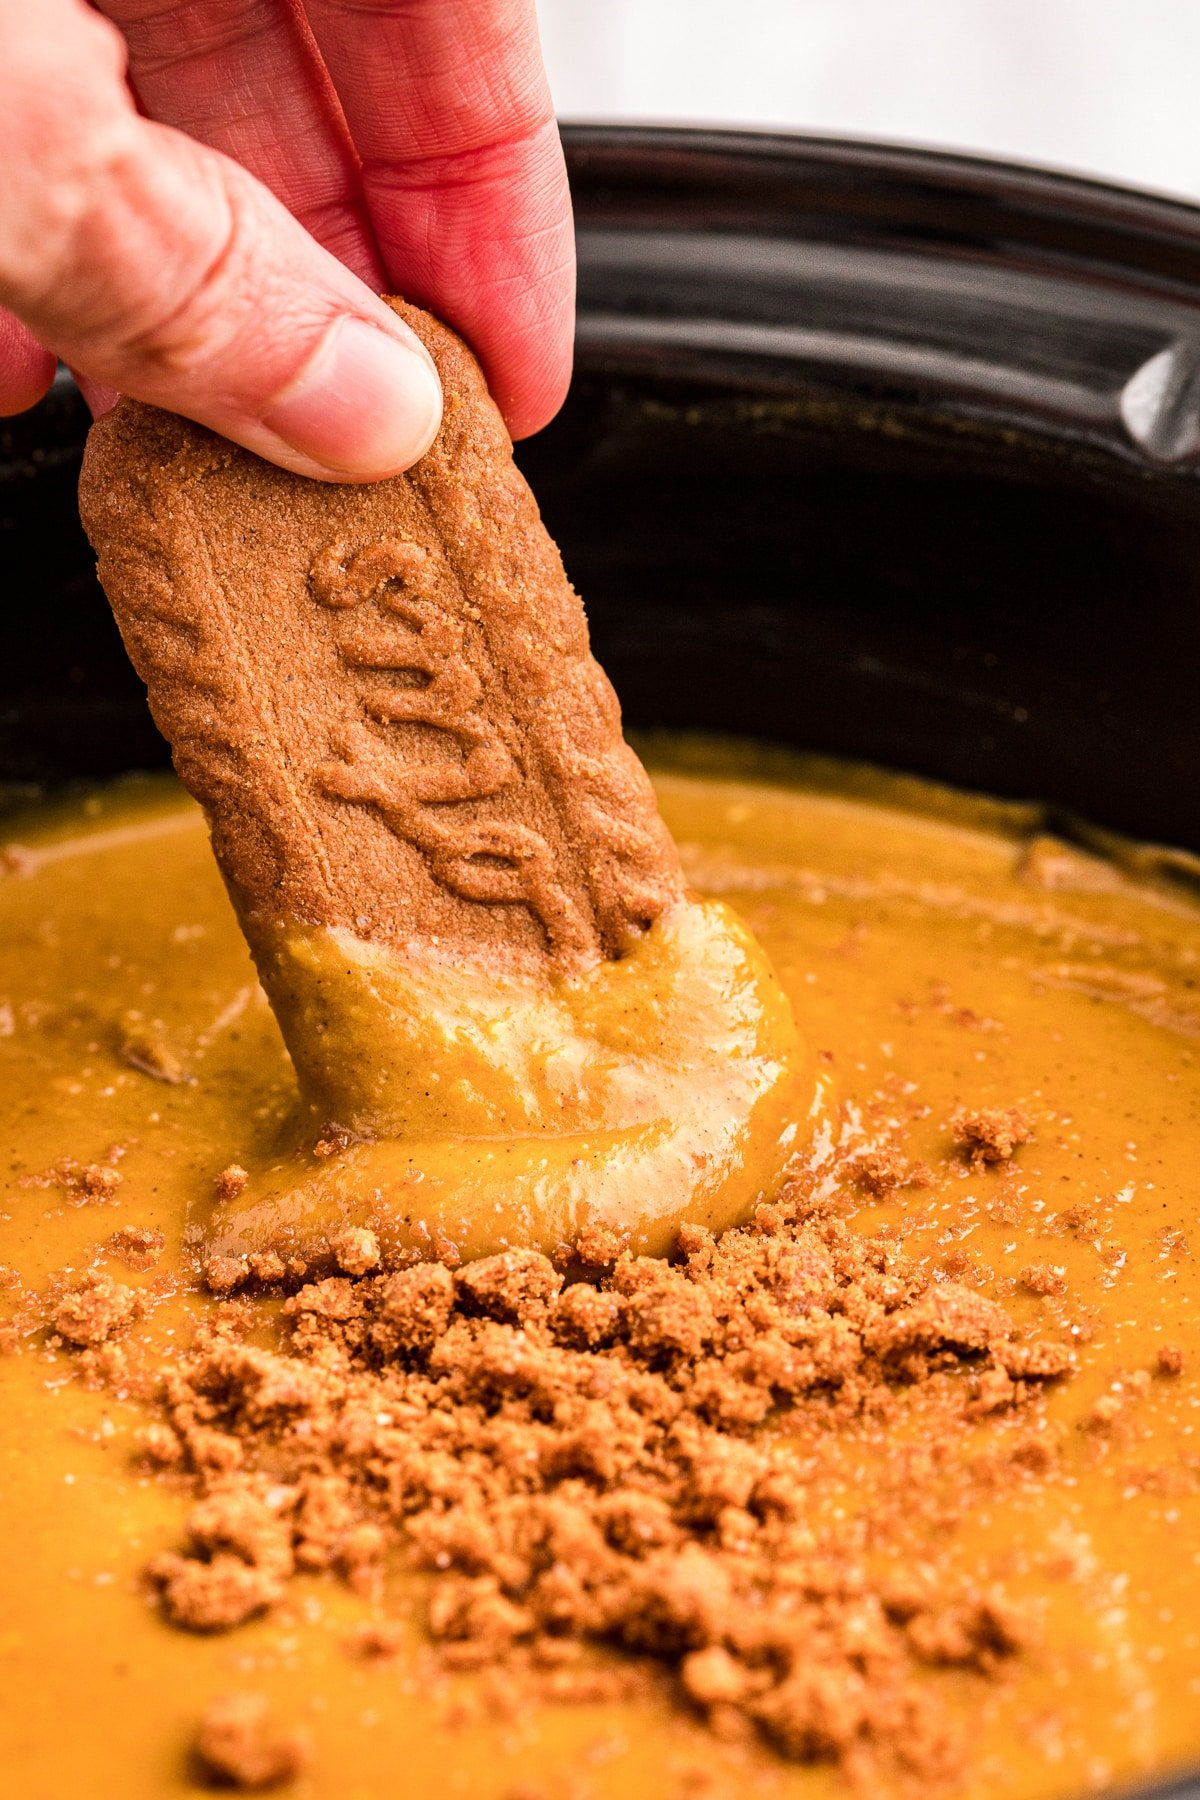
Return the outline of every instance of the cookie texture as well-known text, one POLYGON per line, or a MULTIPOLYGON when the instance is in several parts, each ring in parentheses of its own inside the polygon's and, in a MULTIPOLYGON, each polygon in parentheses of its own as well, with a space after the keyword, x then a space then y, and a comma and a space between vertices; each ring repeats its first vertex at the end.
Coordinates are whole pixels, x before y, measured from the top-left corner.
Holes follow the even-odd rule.
POLYGON ((446 951, 571 972, 620 954, 684 891, 677 858, 642 767, 622 739, 618 701, 590 651, 584 611, 512 455, 507 433, 475 359, 449 328, 395 298, 389 302, 431 349, 445 389, 445 420, 434 446, 411 472, 372 486, 321 484, 282 471, 197 425, 125 398, 91 429, 79 498, 104 588, 182 780, 208 813, 216 855, 252 943, 256 922, 337 926, 389 947, 430 941, 446 951))

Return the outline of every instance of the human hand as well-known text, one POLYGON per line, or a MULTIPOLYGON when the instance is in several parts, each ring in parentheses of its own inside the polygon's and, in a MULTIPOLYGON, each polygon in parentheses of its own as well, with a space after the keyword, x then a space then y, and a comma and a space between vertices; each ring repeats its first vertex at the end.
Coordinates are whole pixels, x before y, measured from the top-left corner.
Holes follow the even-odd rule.
POLYGON ((103 17, 83 0, 0 0, 0 414, 21 411, 46 392, 59 356, 76 371, 95 411, 123 391, 201 422, 284 467, 326 480, 370 480, 401 471, 424 453, 440 422, 441 392, 428 352, 377 296, 394 290, 451 322, 476 350, 513 436, 526 435, 554 416, 570 374, 574 270, 569 194, 538 42, 533 0, 97 0, 103 17))

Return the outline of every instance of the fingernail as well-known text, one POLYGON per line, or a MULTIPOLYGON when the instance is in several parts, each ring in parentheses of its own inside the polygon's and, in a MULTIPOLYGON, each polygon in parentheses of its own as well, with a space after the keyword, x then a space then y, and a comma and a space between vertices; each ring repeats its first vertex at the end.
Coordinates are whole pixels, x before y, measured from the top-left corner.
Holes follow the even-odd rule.
POLYGON ((263 416, 263 425, 302 459, 345 479, 369 480, 400 472, 419 460, 435 438, 442 416, 442 391, 433 363, 417 340, 411 345, 360 319, 348 315, 336 321, 305 368, 263 416))

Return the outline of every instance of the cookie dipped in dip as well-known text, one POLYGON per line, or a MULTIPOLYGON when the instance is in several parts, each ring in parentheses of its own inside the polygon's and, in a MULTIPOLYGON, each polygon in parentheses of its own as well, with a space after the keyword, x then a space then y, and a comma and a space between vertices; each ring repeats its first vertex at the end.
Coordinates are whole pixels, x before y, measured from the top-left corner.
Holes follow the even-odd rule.
POLYGON ((684 1222, 719 1230, 745 1218, 778 1178, 794 1140, 798 1083, 813 1081, 785 998, 762 952, 726 905, 690 895, 642 768, 622 737, 617 699, 590 651, 584 612, 513 459, 506 431, 474 358, 446 326, 393 300, 436 358, 447 401, 439 438, 413 471, 372 487, 328 486, 285 473, 185 420, 124 400, 92 429, 81 485, 81 508, 113 609, 181 778, 206 811, 218 861, 299 1077, 299 1109, 268 1157, 238 1156, 208 1227, 209 1275, 218 1289, 330 1270, 344 1232, 365 1233, 383 1269, 425 1253, 466 1259, 520 1246, 556 1253, 594 1228, 616 1231, 637 1252, 664 1253, 684 1222))

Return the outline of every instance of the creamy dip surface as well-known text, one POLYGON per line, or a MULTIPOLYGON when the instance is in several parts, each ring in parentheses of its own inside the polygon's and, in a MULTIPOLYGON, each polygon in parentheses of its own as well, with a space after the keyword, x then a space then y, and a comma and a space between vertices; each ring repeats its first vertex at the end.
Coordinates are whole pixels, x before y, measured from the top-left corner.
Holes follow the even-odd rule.
MULTIPOLYGON (((936 1690, 961 1747, 946 1790, 976 1800, 1079 1796, 1200 1762, 1200 1274, 1195 1175, 1200 1122, 1200 889, 1188 859, 1109 846, 1110 855, 1058 841, 1035 813, 861 771, 706 744, 650 746, 660 804, 696 890, 733 906, 769 953, 820 1073, 818 1105, 796 1119, 797 1153, 828 1210, 862 1234, 889 1233, 921 1267, 1002 1304, 1019 1329, 1069 1349, 1074 1369, 1013 1407, 979 1408, 946 1460, 898 1484, 900 1440, 915 1472, 931 1419, 920 1402, 823 1430, 780 1413, 759 1427, 808 1463, 814 1528, 856 1529, 869 1555, 917 1560, 938 1579, 994 1587, 1023 1618, 1019 1647, 985 1668, 931 1658, 918 1678, 936 1690), (1020 1114, 1024 1140, 991 1159, 962 1132, 963 1112, 1020 1114)), ((214 1696, 249 1689, 304 1735, 309 1753, 287 1791, 300 1797, 443 1796, 821 1795, 847 1791, 847 1771, 821 1754, 789 1759, 753 1732, 713 1729, 669 1677, 621 1698, 497 1705, 494 1677, 433 1664, 424 1619, 431 1578, 391 1555, 383 1588, 366 1594, 329 1571, 297 1575, 278 1604, 231 1631, 202 1635, 170 1625, 145 1574, 154 1555, 178 1545, 192 1500, 181 1475, 149 1468, 140 1434, 158 1413, 45 1321, 44 1308, 94 1270, 143 1296, 125 1339, 164 1368, 218 1304, 198 1280, 199 1244, 221 1171, 268 1148, 294 1105, 294 1078, 213 863, 201 814, 170 782, 148 778, 7 819, 0 865, 0 1316, 13 1324, 0 1364, 0 1761, 8 1790, 29 1800, 192 1794, 203 1779, 189 1748, 214 1696), (349 1655, 347 1642, 382 1611, 398 1632, 387 1656, 349 1655), (161 1248, 131 1260, 126 1228, 161 1248)), ((269 1345, 282 1328, 279 1298, 250 1296, 255 1340, 269 1345)), ((881 1762, 873 1791, 904 1793, 912 1772, 881 1762)), ((582 1656, 607 1667, 615 1653, 587 1645, 582 1656)))

